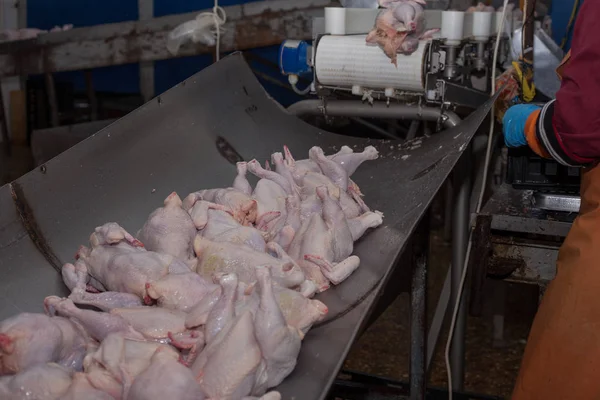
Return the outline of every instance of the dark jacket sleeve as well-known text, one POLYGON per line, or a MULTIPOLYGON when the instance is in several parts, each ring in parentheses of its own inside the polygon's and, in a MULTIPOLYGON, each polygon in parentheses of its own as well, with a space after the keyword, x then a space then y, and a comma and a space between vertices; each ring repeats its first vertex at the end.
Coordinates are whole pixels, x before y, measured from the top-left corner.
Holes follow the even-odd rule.
POLYGON ((575 23, 571 51, 571 57, 564 69, 561 86, 554 100, 546 104, 540 112, 536 129, 537 138, 552 157, 559 162, 565 165, 578 166, 591 164, 600 159, 600 0, 589 0, 582 3, 575 23))

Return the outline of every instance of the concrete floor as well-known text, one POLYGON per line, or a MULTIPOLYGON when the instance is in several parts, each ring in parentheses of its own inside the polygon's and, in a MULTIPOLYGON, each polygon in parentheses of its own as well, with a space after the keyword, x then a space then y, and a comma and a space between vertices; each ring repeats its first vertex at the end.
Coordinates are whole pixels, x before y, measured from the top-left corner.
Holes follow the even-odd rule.
MULTIPOLYGON (((508 285, 504 337, 504 343, 494 343, 492 336, 492 304, 489 298, 484 304, 484 315, 479 318, 469 316, 467 324, 465 375, 465 391, 509 398, 519 369, 527 337, 537 305, 537 288, 528 285, 501 283, 508 285)), ((410 343, 409 318, 410 306, 408 294, 402 294, 395 301, 365 333, 354 345, 345 363, 344 368, 408 382, 409 349, 410 343)), ((443 240, 440 228, 431 233, 431 242, 430 266, 428 278, 429 293, 428 298, 428 318, 432 318, 436 303, 449 265, 451 250, 450 245, 443 240)), ((438 343, 428 385, 435 387, 447 387, 447 378, 444 360, 444 352, 448 331, 446 326, 438 343)), ((495 282, 487 282, 491 286, 495 282)))

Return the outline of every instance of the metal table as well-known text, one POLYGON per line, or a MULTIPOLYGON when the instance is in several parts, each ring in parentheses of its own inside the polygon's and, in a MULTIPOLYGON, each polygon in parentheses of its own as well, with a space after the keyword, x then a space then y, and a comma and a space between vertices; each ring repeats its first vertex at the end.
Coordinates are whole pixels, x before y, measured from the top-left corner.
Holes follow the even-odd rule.
MULTIPOLYGON (((235 161, 255 159, 264 160, 287 144, 299 158, 317 144, 329 152, 345 144, 359 149, 367 145, 375 145, 381 153, 380 159, 365 164, 352 178, 360 185, 369 206, 385 213, 384 225, 369 233, 356 244, 354 253, 361 258, 361 266, 348 280, 318 296, 330 309, 329 318, 307 334, 296 370, 280 387, 284 398, 323 399, 362 324, 372 308, 375 298, 385 285, 408 239, 489 110, 491 102, 487 103, 454 128, 410 144, 345 137, 321 131, 290 115, 267 95, 239 53, 223 59, 17 180, 0 188, 0 270, 3 276, 0 286, 0 319, 22 311, 41 311, 45 295, 66 293, 59 273, 62 263, 72 260, 78 245, 85 244, 93 228, 108 221, 118 222, 130 232, 137 232, 151 211, 162 204, 163 199, 174 190, 183 195, 201 188, 230 186, 235 174, 235 161)), ((424 327, 418 329, 423 343, 424 327)), ((415 390, 414 396, 421 397, 421 392, 415 390)))

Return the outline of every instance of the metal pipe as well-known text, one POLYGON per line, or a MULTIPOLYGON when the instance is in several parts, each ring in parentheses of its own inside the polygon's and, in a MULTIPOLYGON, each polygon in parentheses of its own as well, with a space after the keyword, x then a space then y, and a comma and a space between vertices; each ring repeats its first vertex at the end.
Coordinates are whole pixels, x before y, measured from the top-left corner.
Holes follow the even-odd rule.
POLYGON ((456 55, 457 50, 456 46, 449 45, 445 47, 446 51, 446 65, 443 72, 445 78, 449 79, 453 79, 457 74, 456 55))
POLYGON ((406 140, 411 140, 415 138, 416 136, 417 131, 420 125, 420 121, 416 120, 413 120, 410 125, 409 128, 408 132, 406 136, 406 140))
MULTIPOLYGON (((451 304, 455 304, 461 280, 465 260, 469 234, 469 213, 471 182, 470 164, 471 158, 471 145, 469 145, 457 163, 453 171, 454 209, 452 216, 452 258, 451 281, 451 304)), ((464 363, 466 316, 467 305, 465 298, 468 290, 464 290, 461 300, 453 337, 451 345, 451 366, 453 390, 462 390, 464 381, 464 363)))
POLYGON ((398 139, 398 137, 397 137, 385 130, 361 118, 353 117, 352 116, 351 120, 364 126, 376 132, 386 138, 394 140, 398 139))
POLYGON ((477 47, 477 55, 475 59, 474 65, 476 70, 480 71, 485 69, 486 67, 486 61, 484 58, 485 46, 485 42, 478 41, 476 45, 477 47))
POLYGON ((304 100, 296 103, 287 108, 288 112, 297 116, 308 115, 319 115, 324 114, 332 116, 358 117, 392 119, 415 119, 429 121, 437 121, 441 119, 443 124, 447 128, 451 128, 459 124, 461 120, 454 112, 441 110, 440 108, 426 107, 398 104, 392 104, 388 105, 382 102, 376 102, 372 105, 360 101, 328 100, 325 104, 320 100, 304 100))

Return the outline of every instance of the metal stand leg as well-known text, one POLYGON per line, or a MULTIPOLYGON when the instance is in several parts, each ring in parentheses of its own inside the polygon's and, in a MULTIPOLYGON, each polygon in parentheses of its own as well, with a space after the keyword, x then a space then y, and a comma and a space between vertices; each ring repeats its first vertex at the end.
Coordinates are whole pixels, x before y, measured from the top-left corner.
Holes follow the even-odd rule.
POLYGON ((493 305, 493 347, 497 348, 506 346, 504 338, 504 327, 507 291, 507 287, 508 283, 504 281, 492 281, 493 289, 493 299, 492 297, 493 305))
MULTIPOLYGON (((452 215, 452 239, 451 304, 454 306, 459 288, 465 259, 469 233, 469 206, 471 186, 471 174, 469 169, 471 150, 470 146, 465 151, 453 171, 454 211, 452 215)), ((464 377, 464 355, 467 306, 465 299, 467 291, 465 290, 462 297, 455 327, 451 348, 451 362, 453 390, 459 391, 463 389, 464 377)))
POLYGON ((445 242, 450 242, 452 235, 452 217, 451 219, 453 208, 453 190, 452 183, 450 179, 448 179, 444 186, 444 226, 443 237, 445 242))
POLYGON ((450 299, 451 283, 451 270, 449 267, 438 301, 431 324, 429 328, 427 343, 427 357, 426 364, 427 372, 429 373, 439 338, 446 316, 450 299))
POLYGON ((410 396, 411 400, 418 400, 425 399, 426 387, 426 322, 426 307, 427 263, 427 250, 418 256, 416 262, 412 280, 411 297, 411 346, 410 377, 410 396))
POLYGON ((427 212, 420 224, 419 234, 414 236, 415 244, 413 256, 414 265, 411 288, 411 331, 410 335, 411 341, 410 364, 410 400, 421 400, 425 399, 427 378, 426 369, 426 362, 427 348, 426 339, 427 323, 426 308, 427 286, 427 267, 429 247, 429 235, 428 222, 429 216, 427 212))

